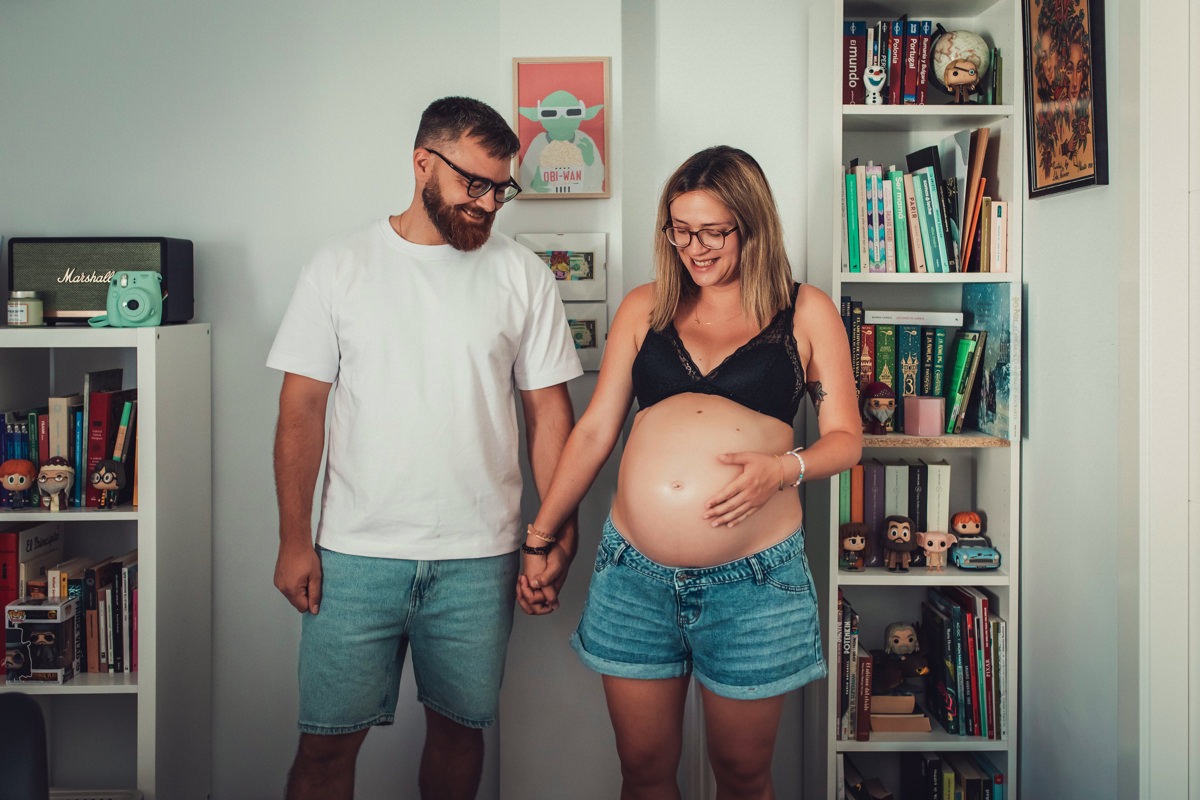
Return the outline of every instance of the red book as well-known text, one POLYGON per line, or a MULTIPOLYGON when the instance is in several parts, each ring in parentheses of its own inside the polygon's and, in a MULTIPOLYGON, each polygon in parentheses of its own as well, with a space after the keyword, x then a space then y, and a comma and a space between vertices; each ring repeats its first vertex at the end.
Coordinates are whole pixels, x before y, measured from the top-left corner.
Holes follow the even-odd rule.
POLYGON ((917 104, 917 87, 920 46, 920 29, 921 23, 917 21, 909 21, 906 26, 904 42, 904 58, 902 104, 917 104))
POLYGON ((903 17, 891 23, 891 34, 889 38, 888 93, 888 103, 895 105, 903 104, 903 75, 906 21, 903 17))
POLYGON ((100 460, 112 458, 113 444, 120 418, 120 414, 126 400, 132 400, 136 395, 136 389, 126 389, 115 391, 92 392, 89 398, 86 443, 87 458, 86 463, 86 475, 76 476, 76 480, 84 480, 86 488, 85 506, 90 507, 99 507, 99 491, 91 486, 88 477, 100 460))
POLYGON ((844 20, 843 52, 843 104, 863 104, 865 100, 865 86, 862 79, 863 72, 867 65, 866 38, 866 22, 859 20, 844 20))
POLYGON ((7 604, 18 599, 19 576, 18 571, 18 533, 14 531, 0 532, 0 610, 4 609, 7 604))

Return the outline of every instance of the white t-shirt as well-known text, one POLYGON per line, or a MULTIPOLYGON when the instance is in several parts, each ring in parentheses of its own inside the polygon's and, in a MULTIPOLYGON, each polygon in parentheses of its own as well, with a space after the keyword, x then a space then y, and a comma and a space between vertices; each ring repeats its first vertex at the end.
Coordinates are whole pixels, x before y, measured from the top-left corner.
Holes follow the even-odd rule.
POLYGON ((334 383, 328 449, 317 542, 328 549, 356 555, 413 559, 478 558, 510 552, 519 547, 521 479, 514 389, 531 390, 558 384, 583 374, 551 272, 535 254, 497 232, 478 251, 462 252, 451 247, 415 245, 399 237, 384 217, 361 232, 320 251, 303 270, 267 360, 268 367, 334 383))

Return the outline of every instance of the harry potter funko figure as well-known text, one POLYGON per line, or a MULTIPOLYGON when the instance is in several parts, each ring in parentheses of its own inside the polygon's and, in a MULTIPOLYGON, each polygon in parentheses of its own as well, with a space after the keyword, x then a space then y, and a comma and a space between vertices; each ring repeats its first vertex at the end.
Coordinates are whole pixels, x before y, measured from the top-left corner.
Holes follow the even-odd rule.
POLYGON ((48 459, 41 467, 38 474, 38 486, 41 497, 41 506, 51 511, 58 511, 66 509, 69 503, 69 494, 74 482, 75 470, 66 459, 60 456, 55 456, 48 459))
POLYGON ((862 417, 868 424, 868 434, 881 435, 887 432, 886 426, 896 411, 896 396, 894 390, 885 383, 877 381, 869 384, 863 392, 862 417))
POLYGON ((869 533, 869 524, 852 522, 840 524, 839 529, 839 567, 844 570, 851 571, 863 571, 872 554, 869 533))
POLYGON ((947 562, 947 555, 952 545, 957 542, 957 537, 952 533, 936 531, 918 532, 917 541, 926 554, 927 571, 943 571, 947 562))
POLYGON ((37 470, 31 461, 24 459, 9 459, 0 464, 0 499, 8 500, 8 503, 0 503, 16 509, 23 508, 31 505, 29 494, 37 485, 37 470))
POLYGON ((125 468, 121 462, 110 459, 105 459, 98 462, 90 476, 91 487, 100 493, 99 508, 106 509, 111 509, 115 507, 119 490, 125 487, 126 481, 125 468))

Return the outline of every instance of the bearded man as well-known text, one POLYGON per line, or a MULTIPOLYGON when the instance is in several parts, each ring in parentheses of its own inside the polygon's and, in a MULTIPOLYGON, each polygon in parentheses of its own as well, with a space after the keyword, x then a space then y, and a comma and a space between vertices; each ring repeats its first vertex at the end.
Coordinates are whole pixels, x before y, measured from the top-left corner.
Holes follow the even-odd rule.
MULTIPOLYGON (((356 757, 370 727, 393 722, 405 652, 411 647, 419 700, 425 705, 426 736, 418 780, 422 798, 474 798, 483 764, 483 728, 493 724, 515 601, 518 557, 526 536, 519 522, 521 489, 514 390, 522 397, 532 474, 539 488, 546 489, 574 419, 565 383, 582 372, 552 274, 534 253, 491 229, 496 212, 520 191, 509 170, 520 141, 497 111, 474 99, 455 97, 434 101, 421 117, 412 157, 416 185, 410 207, 322 250, 302 272, 266 364, 284 373, 275 446, 275 469, 280 523, 275 585, 301 614, 299 745, 288 783, 288 798, 352 798, 356 757), (312 498, 326 439, 328 452, 316 544, 311 536, 312 498), (333 403, 326 437, 326 408, 332 388, 333 403)), ((561 563, 563 578, 577 543, 573 522, 538 551, 561 563)))

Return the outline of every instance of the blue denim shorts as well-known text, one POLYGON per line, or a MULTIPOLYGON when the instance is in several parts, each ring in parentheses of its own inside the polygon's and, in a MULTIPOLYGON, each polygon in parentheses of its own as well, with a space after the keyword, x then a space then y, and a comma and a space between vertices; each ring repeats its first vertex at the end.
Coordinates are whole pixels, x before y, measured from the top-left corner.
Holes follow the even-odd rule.
POLYGON ((722 565, 700 568, 672 568, 654 562, 635 549, 614 527, 610 518, 604 526, 585 607, 571 644, 587 667, 606 675, 639 679, 673 678, 693 673, 706 688, 720 696, 736 699, 753 699, 777 696, 826 675, 822 650, 815 590, 804 549, 802 528, 780 543, 752 555, 722 565))
POLYGON ((299 664, 299 729, 307 734, 341 734, 393 723, 403 665, 410 644, 419 702, 466 727, 488 728, 495 719, 509 636, 512 628, 518 553, 478 559, 423 561, 355 556, 318 548, 324 576, 319 614, 303 614, 299 664))

